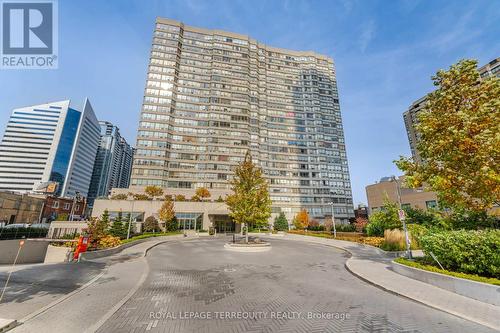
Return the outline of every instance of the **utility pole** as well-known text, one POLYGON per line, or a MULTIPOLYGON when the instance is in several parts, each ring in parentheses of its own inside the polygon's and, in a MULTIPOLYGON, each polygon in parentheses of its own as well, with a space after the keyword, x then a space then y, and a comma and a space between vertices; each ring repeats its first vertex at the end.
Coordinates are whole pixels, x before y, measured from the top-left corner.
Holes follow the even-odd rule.
POLYGON ((405 213, 403 209, 402 210, 401 194, 399 182, 397 178, 393 176, 392 180, 396 183, 397 193, 398 205, 399 209, 398 212, 398 216, 403 225, 404 232, 405 234, 405 238, 407 257, 408 259, 412 259, 412 255, 410 241, 406 223, 405 213))
POLYGON ((71 208, 69 221, 73 221, 73 217, 75 209, 75 203, 80 201, 80 192, 76 191, 73 200, 72 206, 71 208))
POLYGON ((131 210, 129 216, 129 220, 127 234, 127 239, 131 238, 130 237, 131 226, 132 216, 133 213, 135 200, 133 199, 132 198, 131 205, 131 210))
POLYGON ((334 206, 334 202, 332 202, 334 201, 330 202, 331 206, 332 220, 333 229, 334 233, 334 238, 336 238, 336 226, 335 221, 334 206))

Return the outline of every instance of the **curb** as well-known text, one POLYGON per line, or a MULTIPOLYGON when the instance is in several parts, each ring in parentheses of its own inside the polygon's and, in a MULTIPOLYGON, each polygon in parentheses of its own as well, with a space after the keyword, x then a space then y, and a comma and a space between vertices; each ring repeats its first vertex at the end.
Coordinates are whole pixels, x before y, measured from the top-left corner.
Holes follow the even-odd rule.
POLYGON ((0 333, 6 332, 18 326, 18 322, 16 320, 12 319, 6 319, 0 318, 0 333))
POLYGON ((67 294, 52 302, 38 310, 26 316, 19 320, 20 325, 21 324, 32 319, 45 312, 51 308, 69 298, 78 293, 82 291, 91 285, 104 275, 105 271, 104 269, 103 271, 86 283, 75 290, 67 294))
MULTIPOLYGON (((149 273, 149 267, 146 262, 146 268, 139 280, 133 288, 117 303, 102 317, 93 325, 88 328, 83 332, 87 333, 94 333, 126 303, 139 289, 145 281, 149 273)), ((142 260, 147 261, 145 259, 149 251, 155 247, 161 244, 169 242, 177 242, 182 241, 186 238, 180 238, 182 239, 172 241, 170 240, 165 240, 159 241, 145 249, 143 253, 142 260)))
MULTIPOLYGON (((352 252, 344 248, 331 244, 326 244, 313 241, 309 239, 304 239, 305 242, 329 246, 346 251, 350 254, 350 258, 346 260, 344 266, 346 269, 348 271, 356 277, 365 282, 371 285, 389 293, 428 307, 451 315, 456 316, 455 317, 470 321, 489 328, 496 330, 500 330, 500 326, 496 326, 493 324, 472 318, 466 316, 461 313, 458 313, 454 311, 437 307, 427 302, 422 301, 393 290, 387 288, 370 280, 363 276, 353 271, 349 266, 349 262, 351 259, 355 259, 352 252)), ((467 297, 473 301, 477 301, 477 300, 467 297)), ((430 284, 429 285, 434 287, 439 288, 430 284)), ((287 240, 295 240, 289 238, 287 240)), ((302 241, 301 239, 296 241, 302 241)))

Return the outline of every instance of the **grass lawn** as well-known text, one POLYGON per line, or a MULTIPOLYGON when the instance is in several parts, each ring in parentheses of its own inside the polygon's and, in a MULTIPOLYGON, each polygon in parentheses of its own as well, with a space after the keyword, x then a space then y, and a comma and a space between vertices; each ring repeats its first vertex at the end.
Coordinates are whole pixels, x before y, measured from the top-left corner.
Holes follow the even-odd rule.
POLYGON ((500 280, 495 278, 484 277, 476 275, 450 271, 439 269, 441 268, 431 265, 425 264, 415 261, 404 258, 398 258, 394 260, 394 261, 400 264, 432 272, 439 273, 451 276, 470 280, 478 282, 486 283, 500 286, 500 280))
POLYGON ((137 240, 154 237, 166 236, 177 235, 183 233, 180 231, 176 231, 172 232, 166 232, 148 233, 144 233, 140 235, 135 236, 128 239, 121 240, 121 243, 124 244, 137 240))

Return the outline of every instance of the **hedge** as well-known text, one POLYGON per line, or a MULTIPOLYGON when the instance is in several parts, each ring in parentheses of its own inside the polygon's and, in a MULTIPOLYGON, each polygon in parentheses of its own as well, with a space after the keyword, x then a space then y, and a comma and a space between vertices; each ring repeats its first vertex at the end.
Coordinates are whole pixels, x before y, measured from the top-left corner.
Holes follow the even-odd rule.
POLYGON ((500 277, 500 230, 483 230, 479 231, 463 230, 455 231, 444 231, 428 233, 421 236, 419 240, 425 255, 430 256, 431 252, 435 255, 443 267, 448 270, 458 272, 498 278, 500 277))

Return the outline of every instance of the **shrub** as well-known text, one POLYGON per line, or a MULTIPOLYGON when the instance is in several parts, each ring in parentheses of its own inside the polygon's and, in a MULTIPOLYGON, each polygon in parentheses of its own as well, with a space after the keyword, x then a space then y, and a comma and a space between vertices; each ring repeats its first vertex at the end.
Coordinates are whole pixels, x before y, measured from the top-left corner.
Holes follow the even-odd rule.
POLYGON ((355 231, 358 232, 362 232, 362 233, 366 232, 366 227, 368 223, 368 220, 365 218, 360 217, 356 218, 354 223, 355 231))
POLYGON ((369 222, 366 228, 366 231, 369 236, 383 236, 386 229, 399 229, 403 226, 399 220, 397 211, 398 211, 397 204, 386 201, 382 209, 371 214, 369 220, 369 222))
POLYGON ((175 201, 182 202, 186 201, 186 197, 183 195, 180 194, 175 196, 175 201))
POLYGON ((478 211, 456 210, 446 217, 444 219, 445 223, 450 226, 451 229, 456 230, 462 229, 471 230, 491 228, 499 228, 498 220, 494 216, 490 216, 484 211, 478 211))
POLYGON ((112 198, 110 199, 115 200, 126 200, 128 199, 128 195, 126 194, 116 194, 110 197, 112 198))
POLYGON ((421 249, 421 247, 420 238, 428 232, 428 229, 424 226, 417 224, 408 224, 407 227, 411 241, 412 249, 421 249))
POLYGON ((383 249, 387 251, 404 251, 406 248, 405 240, 405 236, 404 232, 398 229, 394 229, 390 230, 388 229, 384 231, 384 242, 379 246, 383 249))
POLYGON ((355 228, 356 227, 352 224, 336 224, 335 227, 336 231, 339 232, 352 232, 356 231, 355 228))
POLYGON ((307 230, 312 231, 325 231, 325 226, 323 225, 309 225, 307 228, 307 230))
POLYGON ((69 214, 65 213, 62 213, 57 216, 56 221, 69 221, 69 214))
POLYGON ((115 247, 121 244, 121 241, 119 237, 111 236, 112 235, 107 235, 103 237, 98 241, 98 248, 101 249, 110 248, 115 247))
POLYGON ((427 233, 420 237, 420 243, 425 254, 429 256, 431 252, 435 255, 445 269, 453 271, 500 278, 500 230, 474 231, 458 230, 460 231, 446 231, 427 233))
POLYGON ((277 231, 288 231, 289 227, 288 225, 288 221, 286 218, 285 214, 282 212, 275 218, 273 228, 277 231))

